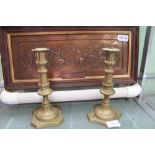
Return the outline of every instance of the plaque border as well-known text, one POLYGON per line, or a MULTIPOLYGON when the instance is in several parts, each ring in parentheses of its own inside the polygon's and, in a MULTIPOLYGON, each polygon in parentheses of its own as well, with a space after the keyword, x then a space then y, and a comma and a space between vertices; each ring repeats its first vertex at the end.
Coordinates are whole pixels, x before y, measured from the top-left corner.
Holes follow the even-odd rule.
MULTIPOLYGON (((41 35, 39 36, 44 35, 61 34, 101 34, 110 33, 114 34, 116 33, 125 34, 129 35, 129 48, 128 65, 128 73, 123 75, 115 75, 112 77, 117 78, 128 78, 132 75, 130 75, 131 71, 131 37, 132 33, 129 31, 64 31, 60 31, 56 32, 54 31, 52 32, 34 32, 16 33, 8 33, 7 36, 7 41, 9 54, 9 58, 11 71, 11 78, 13 83, 19 83, 24 82, 24 83, 28 82, 32 83, 33 82, 38 82, 38 79, 26 79, 18 80, 20 79, 15 79, 14 75, 14 71, 12 55, 11 41, 11 37, 14 36, 26 36, 41 35)), ((102 79, 105 77, 103 76, 87 76, 83 78, 66 79, 60 78, 49 78, 49 81, 68 81, 73 80, 71 81, 82 80, 93 80, 102 79)))

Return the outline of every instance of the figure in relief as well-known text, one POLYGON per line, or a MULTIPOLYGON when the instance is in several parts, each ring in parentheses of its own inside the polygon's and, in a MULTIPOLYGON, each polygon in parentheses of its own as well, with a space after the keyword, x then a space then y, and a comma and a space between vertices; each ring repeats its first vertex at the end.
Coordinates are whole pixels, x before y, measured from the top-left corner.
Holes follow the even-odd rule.
MULTIPOLYGON (((49 62, 48 65, 48 67, 52 67, 56 69, 57 70, 61 70, 66 66, 71 66, 69 65, 78 66, 76 67, 80 66, 80 68, 87 69, 87 67, 95 67, 95 68, 99 67, 104 64, 105 57, 105 53, 102 51, 100 47, 84 46, 85 47, 77 46, 78 47, 70 46, 67 46, 63 47, 51 47, 47 57, 49 62), (68 54, 69 53, 71 54, 68 54), (70 55, 72 56, 69 56, 70 55)), ((33 70, 36 70, 35 57, 34 53, 33 53, 30 51, 25 51, 20 55, 21 52, 19 52, 19 60, 20 58, 24 61, 18 61, 20 62, 19 66, 22 66, 25 68, 30 65, 33 70)), ((116 54, 115 58, 116 62, 116 65, 119 65, 120 59, 120 55, 122 54, 118 55, 116 54)), ((19 68, 19 72, 21 72, 20 69, 20 67, 19 68)))

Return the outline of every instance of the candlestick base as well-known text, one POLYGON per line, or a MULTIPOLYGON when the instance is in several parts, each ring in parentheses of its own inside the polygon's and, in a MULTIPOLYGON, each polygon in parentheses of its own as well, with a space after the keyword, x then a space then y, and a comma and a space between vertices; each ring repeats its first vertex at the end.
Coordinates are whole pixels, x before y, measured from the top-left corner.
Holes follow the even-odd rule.
POLYGON ((87 114, 88 120, 92 123, 96 123, 104 126, 107 127, 107 126, 106 122, 109 121, 115 120, 119 120, 122 115, 122 114, 118 109, 109 107, 110 106, 106 107, 102 107, 104 106, 101 104, 97 104, 99 105, 95 105, 93 109, 87 114))
POLYGON ((51 126, 56 126, 60 125, 63 121, 64 119, 63 117, 61 108, 57 106, 53 106, 51 107, 46 110, 45 110, 41 107, 37 109, 32 112, 32 120, 31 125, 36 128, 43 128, 51 126))

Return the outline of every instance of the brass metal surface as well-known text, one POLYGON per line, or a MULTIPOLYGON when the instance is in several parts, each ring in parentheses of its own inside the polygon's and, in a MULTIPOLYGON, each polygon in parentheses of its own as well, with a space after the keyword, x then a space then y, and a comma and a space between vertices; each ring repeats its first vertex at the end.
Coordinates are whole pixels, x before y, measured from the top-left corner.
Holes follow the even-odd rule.
POLYGON ((112 107, 111 108, 109 96, 114 94, 115 92, 113 88, 113 67, 115 64, 115 53, 120 51, 116 48, 103 48, 102 51, 103 49, 106 53, 106 60, 104 62, 106 67, 104 71, 105 71, 105 77, 102 84, 103 84, 103 86, 100 90, 101 94, 105 95, 102 103, 94 106, 94 107, 87 115, 90 122, 97 123, 103 125, 107 127, 106 121, 119 120, 122 115, 122 114, 119 110, 112 107))
POLYGON ((41 107, 33 111, 32 116, 33 114, 32 122, 31 124, 36 128, 42 128, 51 126, 55 126, 60 125, 63 121, 63 117, 61 108, 57 106, 54 106, 49 102, 48 95, 52 93, 52 90, 50 89, 48 80, 47 75, 47 71, 48 71, 46 66, 48 62, 47 63, 46 57, 46 53, 50 50, 46 48, 37 48, 32 50, 33 51, 36 53, 36 57, 37 57, 36 63, 39 67, 38 71, 40 74, 40 80, 39 84, 40 88, 37 93, 42 96, 43 96, 43 101, 41 107))

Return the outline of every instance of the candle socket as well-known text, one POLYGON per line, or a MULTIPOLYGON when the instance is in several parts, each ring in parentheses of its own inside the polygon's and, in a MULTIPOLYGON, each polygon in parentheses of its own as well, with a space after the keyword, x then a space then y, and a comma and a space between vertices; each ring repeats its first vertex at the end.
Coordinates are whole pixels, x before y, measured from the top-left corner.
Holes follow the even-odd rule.
POLYGON ((43 100, 41 106, 32 112, 32 120, 31 124, 36 128, 43 128, 51 126, 56 126, 60 125, 63 121, 64 119, 63 117, 61 108, 57 106, 53 106, 49 101, 48 96, 49 95, 52 93, 52 89, 50 89, 48 80, 47 75, 47 71, 48 71, 46 66, 48 62, 46 59, 46 53, 49 52, 49 49, 45 48, 36 48, 31 51, 34 51, 36 54, 36 59, 37 57, 36 63, 39 67, 38 71, 40 74, 40 79, 39 86, 40 88, 37 93, 43 97, 43 100))
POLYGON ((88 118, 89 121, 93 123, 97 123, 105 126, 106 128, 107 126, 106 121, 119 120, 122 115, 122 114, 118 109, 111 107, 110 102, 109 96, 114 94, 115 92, 113 88, 113 67, 115 64, 115 53, 120 51, 116 48, 103 48, 102 50, 106 52, 106 60, 104 61, 105 65, 106 66, 104 72, 105 70, 105 77, 102 83, 103 85, 103 86, 100 90, 101 94, 105 95, 104 96, 104 98, 101 104, 99 104, 95 105, 93 109, 87 114, 88 118))

